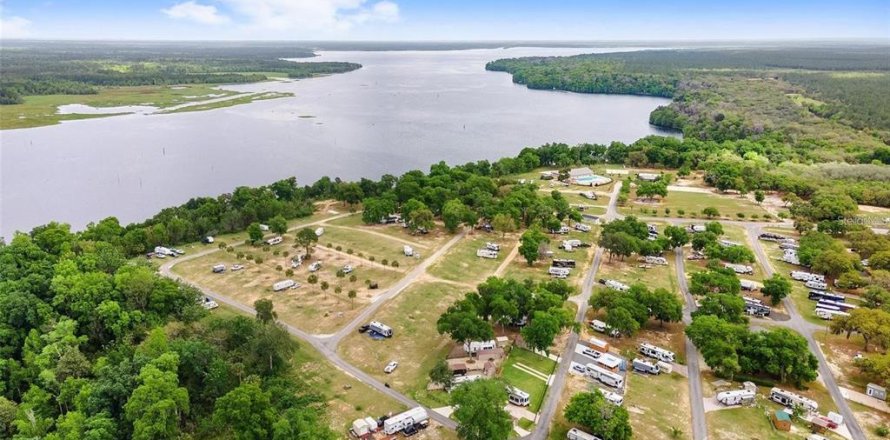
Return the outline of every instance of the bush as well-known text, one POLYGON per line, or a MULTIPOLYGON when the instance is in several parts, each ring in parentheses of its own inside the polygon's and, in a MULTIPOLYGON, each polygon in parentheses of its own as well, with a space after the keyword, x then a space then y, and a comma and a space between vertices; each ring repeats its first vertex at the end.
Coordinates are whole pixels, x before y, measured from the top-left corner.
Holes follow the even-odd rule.
POLYGON ((273 256, 278 256, 280 255, 280 251, 279 250, 275 250, 274 252, 273 250, 273 256))
POLYGON ((333 248, 333 244, 329 242, 330 243, 327 243, 326 247, 331 248, 333 248))
POLYGON ((307 279, 307 282, 311 284, 314 284, 318 282, 318 276, 314 274, 310 274, 307 279))
POLYGON ((389 263, 388 259, 383 259, 382 261, 381 259, 381 264, 385 265, 384 266, 389 264, 389 263))
POLYGON ((875 428, 875 434, 880 437, 887 437, 890 433, 890 429, 884 426, 879 426, 875 428))
POLYGON ((283 270, 283 269, 282 265, 276 265, 276 271, 280 271, 279 272, 283 270))
POLYGON ((236 258, 241 259, 244 257, 244 253, 243 252, 239 252, 236 254, 236 258))
POLYGON ((363 252, 358 252, 357 256, 358 255, 360 257, 364 257, 364 256, 363 252))
POLYGON ((264 260, 262 257, 258 256, 255 258, 255 262, 258 264, 262 264, 264 260))
POLYGON ((337 245, 335 249, 338 251, 342 251, 343 248, 341 247, 343 246, 337 245))
POLYGON ((345 274, 342 269, 338 270, 335 272, 336 277, 341 278, 345 277, 345 274))
POLYGON ((671 209, 669 208, 664 208, 664 211, 666 216, 670 215, 671 211, 671 209))
POLYGON ((269 252, 271 248, 269 247, 271 246, 266 245, 262 247, 263 252, 269 252))
POLYGON ((230 252, 228 253, 234 252, 234 247, 230 246, 226 248, 226 252, 230 252))
POLYGON ((753 214, 751 214, 750 217, 752 220, 759 218, 759 215, 755 213, 753 214))
POLYGON ((371 284, 371 280, 370 279, 366 279, 365 281, 364 279, 364 283, 367 285, 370 285, 371 284))
POLYGON ((736 214, 738 218, 743 219, 745 218, 745 214, 740 212, 736 214))
POLYGON ((254 260, 254 256, 252 254, 248 254, 246 257, 248 261, 250 261, 254 260))
POLYGON ((391 266, 395 268, 398 268, 400 266, 398 261, 393 260, 391 263, 391 266))
POLYGON ((352 255, 354 252, 352 248, 348 248, 346 251, 347 254, 352 255))
POLYGON ((228 245, 224 242, 219 242, 218 244, 218 248, 221 249, 221 250, 226 248, 227 246, 228 245))
POLYGON ((294 275, 294 273, 293 269, 288 269, 285 271, 285 275, 289 277, 294 275))
POLYGON ((375 261, 375 257, 373 256, 369 256, 368 259, 369 261, 373 262, 375 261))
POLYGON ((290 253, 289 251, 283 251, 282 254, 282 256, 286 258, 289 257, 290 253))
POLYGON ((357 276, 355 274, 351 274, 353 275, 350 275, 349 280, 351 282, 356 282, 357 280, 357 276))
POLYGON ((334 292, 337 294, 340 294, 342 292, 342 288, 341 286, 337 286, 334 288, 334 292))
POLYGON ((782 211, 778 213, 779 218, 783 220, 788 218, 788 214, 786 212, 782 211))

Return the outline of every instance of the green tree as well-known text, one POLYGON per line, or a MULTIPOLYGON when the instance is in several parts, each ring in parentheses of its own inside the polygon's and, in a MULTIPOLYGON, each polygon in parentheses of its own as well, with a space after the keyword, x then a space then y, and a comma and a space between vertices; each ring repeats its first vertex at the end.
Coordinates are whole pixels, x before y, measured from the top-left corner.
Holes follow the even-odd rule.
POLYGON ((854 269, 857 260, 850 254, 845 251, 828 250, 821 253, 813 259, 812 265, 812 269, 817 272, 825 274, 827 276, 834 278, 843 273, 848 272, 854 269))
POLYGON ((662 288, 658 288, 648 296, 647 304, 652 317, 658 320, 663 327, 665 322, 679 322, 682 318, 682 313, 683 305, 680 299, 674 293, 662 288))
POLYGON ((271 231, 279 235, 287 233, 287 221, 284 216, 280 215, 271 218, 268 225, 271 231))
POLYGON ((453 414, 454 419, 458 422, 457 435, 463 440, 507 440, 513 431, 512 418, 504 409, 507 398, 505 387, 500 381, 492 380, 478 380, 463 384, 454 389, 451 394, 451 405, 456 409, 453 414))
POLYGON ((413 232, 421 230, 431 230, 434 226, 434 217, 433 213, 429 208, 424 207, 412 211, 408 218, 408 223, 409 229, 413 232))
POLYGON ((616 255, 623 259, 638 251, 640 247, 640 240, 637 238, 625 232, 608 232, 604 231, 601 235, 598 244, 609 252, 609 261, 616 255))
POLYGON ((549 313, 541 311, 536 311, 530 323, 521 329, 521 334, 528 347, 539 351, 547 350, 553 343, 553 341, 560 331, 560 320, 549 313))
POLYGON ((790 281, 786 278, 775 272, 772 277, 763 281, 763 286, 761 290, 764 296, 769 296, 773 304, 777 304, 791 293, 792 286, 790 281))
POLYGON ((296 233, 295 240, 296 244, 301 247, 305 248, 305 254, 307 257, 311 255, 312 248, 318 241, 318 235, 312 229, 308 228, 303 228, 296 233))
POLYGON ((432 382, 443 386, 444 388, 449 389, 452 385, 454 375, 444 358, 440 358, 436 363, 429 373, 429 377, 432 382))
POLYGON ((690 242, 690 237, 688 232, 683 227, 677 226, 667 226, 664 230, 664 234, 668 237, 671 248, 683 247, 690 242))
POLYGON ((354 308, 354 301, 357 296, 357 294, 356 290, 352 289, 348 291, 347 295, 350 300, 351 304, 351 308, 354 308))
POLYGON ((758 204, 762 204, 765 199, 765 195, 763 191, 761 190, 755 190, 754 192, 754 196, 755 200, 758 204))
POLYGON ((509 215, 502 213, 500 213, 495 215, 491 222, 491 224, 495 231, 500 232, 502 237, 503 237, 508 233, 514 232, 517 228, 515 220, 509 215))
POLYGON ((260 440, 269 438, 272 430, 272 426, 276 419, 270 400, 270 396, 266 393, 254 381, 247 381, 216 400, 213 413, 213 424, 221 432, 226 433, 226 437, 242 440, 260 440))
POLYGON ((274 310, 274 306, 273 302, 269 299, 259 299, 254 302, 254 308, 256 311, 256 319, 263 324, 267 324, 271 322, 275 322, 277 319, 277 314, 274 310))
POLYGON ((709 218, 713 218, 721 216, 719 212, 716 208, 712 207, 704 207, 706 208, 702 209, 702 214, 709 218))
POLYGON ((258 222, 253 222, 248 226, 247 230, 249 238, 252 243, 256 243, 262 240, 264 234, 258 222))
POLYGON ((178 386, 177 370, 179 362, 178 356, 174 353, 164 353, 141 369, 137 379, 139 384, 127 401, 124 408, 127 421, 133 424, 133 439, 140 440, 151 440, 161 438, 175 438, 179 436, 182 419, 189 410, 189 399, 187 389, 178 386))
POLYGON ((490 324, 479 317, 473 307, 461 302, 458 302, 450 307, 440 317, 437 321, 437 329, 440 334, 449 334, 452 339, 459 343, 464 343, 470 341, 483 341, 493 339, 494 333, 490 324))
POLYGON ((388 216, 396 212, 396 204, 393 200, 386 198, 375 197, 365 198, 363 202, 362 219, 364 223, 369 225, 378 224, 388 216))
POLYGON ((451 233, 455 233, 462 222, 463 224, 472 225, 475 223, 475 214, 465 205, 458 199, 452 199, 445 203, 442 209, 442 219, 447 230, 451 233))
POLYGON ((546 235, 537 228, 532 228, 524 232, 520 238, 520 245, 519 252, 526 260, 529 266, 533 265, 540 257, 540 250, 541 244, 548 241, 546 235))
POLYGON ((599 390, 575 394, 565 408, 565 419, 579 425, 587 431, 605 440, 629 440, 633 438, 632 428, 629 421, 629 415, 626 409, 621 406, 613 405, 607 401, 599 390))
POLYGON ((639 330, 640 324, 634 317, 632 313, 623 307, 612 307, 608 309, 605 321, 608 327, 619 332, 621 334, 627 336, 632 336, 639 330))

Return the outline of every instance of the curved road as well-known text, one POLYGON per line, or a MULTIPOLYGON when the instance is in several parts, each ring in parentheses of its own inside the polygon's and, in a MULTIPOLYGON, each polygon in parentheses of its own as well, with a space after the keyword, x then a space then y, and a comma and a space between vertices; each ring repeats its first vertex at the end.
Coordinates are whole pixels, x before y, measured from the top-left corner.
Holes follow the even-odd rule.
MULTIPOLYGON (((334 335, 313 335, 283 322, 278 322, 288 333, 310 344, 334 365, 350 376, 408 407, 424 406, 417 402, 387 386, 344 360, 336 352, 337 344, 344 336, 366 321, 378 309, 385 303, 399 294, 418 277, 424 273, 427 267, 434 262, 465 236, 465 231, 454 237, 409 273, 395 285, 380 296, 355 318, 334 335)), ((208 249, 203 251, 166 262, 158 269, 161 275, 195 287, 208 297, 251 315, 257 314, 253 308, 205 287, 190 283, 170 271, 176 264, 220 251, 217 249, 208 249)), ((454 430, 457 426, 456 422, 428 408, 424 407, 432 419, 447 428, 454 430)), ((288 230, 322 224, 343 215, 300 225, 288 230)))

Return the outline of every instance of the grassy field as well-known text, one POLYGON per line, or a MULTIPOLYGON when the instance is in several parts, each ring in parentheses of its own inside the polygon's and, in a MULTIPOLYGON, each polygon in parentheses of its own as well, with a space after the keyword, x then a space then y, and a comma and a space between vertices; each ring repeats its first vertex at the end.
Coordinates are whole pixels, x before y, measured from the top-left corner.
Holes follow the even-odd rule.
POLYGON ((797 439, 802 437, 775 430, 769 420, 767 409, 776 410, 768 403, 766 407, 750 407, 727 409, 706 413, 707 426, 710 438, 731 440, 747 440, 751 439, 766 440, 776 440, 797 439))
MULTIPOLYGON (((671 292, 678 293, 679 289, 676 278, 676 270, 673 265, 674 259, 672 252, 666 252, 664 257, 668 260, 668 265, 646 265, 641 261, 637 261, 637 256, 631 256, 622 261, 615 257, 610 262, 607 252, 604 256, 599 270, 596 278, 613 279, 631 285, 639 283, 644 285, 651 290, 658 288, 664 288, 671 292)), ((598 287, 604 287, 599 283, 598 287)))
MULTIPOLYGON (((213 290, 250 306, 258 299, 272 299, 281 320, 309 332, 322 333, 332 332, 350 320, 370 301, 402 276, 399 271, 380 268, 359 259, 317 248, 313 257, 324 262, 317 274, 319 283, 313 286, 307 282, 308 277, 307 262, 290 276, 276 269, 279 264, 283 268, 289 268, 290 257, 278 256, 255 247, 239 247, 237 251, 263 257, 263 264, 237 258, 236 252, 218 252, 181 263, 173 267, 173 271, 188 281, 213 290), (290 278, 303 285, 299 289, 272 293, 271 284, 290 278), (236 263, 245 265, 245 269, 235 272, 228 271, 221 274, 213 274, 210 269, 214 264, 225 264, 229 267, 236 263), (356 281, 350 281, 350 277, 336 278, 336 270, 349 263, 355 267, 356 281), (364 282, 369 279, 378 282, 380 289, 372 290, 364 282), (353 301, 347 297, 348 290, 356 290, 357 298, 353 301), (324 292, 320 287, 325 280, 331 287, 324 292), (337 285, 343 290, 339 293, 334 292, 337 285)), ((297 251, 289 248, 287 241, 275 249, 292 251, 291 255, 295 255, 297 251)))
MULTIPOLYGON (((388 262, 397 261, 403 271, 418 264, 421 259, 404 256, 403 247, 406 243, 386 236, 351 228, 332 226, 327 226, 323 236, 319 238, 319 243, 325 245, 341 246, 345 250, 352 249, 357 256, 369 259, 373 257, 375 261, 382 262, 385 258, 388 262)), ((428 256, 432 250, 411 246, 424 257, 428 256)))
POLYGON ((653 376, 628 373, 628 387, 625 396, 625 406, 629 412, 634 438, 645 438, 650 439, 663 438, 692 439, 690 422, 691 412, 689 407, 688 384, 685 378, 676 373, 653 376), (679 431, 679 435, 673 435, 679 431))
MULTIPOLYGON (((808 321, 815 324, 823 326, 827 326, 829 322, 820 318, 815 315, 815 308, 816 302, 808 298, 809 289, 802 282, 791 280, 792 284, 792 292, 789 296, 795 305, 799 314, 808 321)), ((806 270, 806 268, 795 266, 784 262, 778 259, 782 256, 782 251, 773 243, 766 242, 762 244, 772 266, 776 272, 790 279, 789 272, 797 270, 806 270)))
POLYGON ((464 293, 464 289, 445 283, 423 283, 413 285, 379 310, 372 318, 393 327, 394 336, 389 339, 374 341, 365 334, 353 333, 340 344, 341 355, 351 363, 377 378, 387 382, 394 388, 407 394, 432 407, 447 406, 447 395, 442 392, 431 393, 426 390, 429 372, 439 359, 444 359, 452 344, 447 335, 439 335, 436 329, 436 321, 441 313, 464 293), (398 369, 390 375, 383 373, 384 366, 393 359, 400 363, 398 369))
POLYGON ((504 381, 513 386, 528 393, 531 398, 531 402, 528 408, 531 412, 537 412, 541 405, 547 390, 547 384, 545 380, 529 373, 517 366, 519 364, 528 367, 546 375, 550 375, 556 367, 556 362, 527 350, 518 348, 514 348, 510 353, 502 368, 501 376, 504 381))
MULTIPOLYGON (((595 247, 583 248, 571 251, 566 251, 559 247, 562 241, 568 239, 577 239, 587 243, 595 244, 599 231, 599 227, 593 226, 590 232, 581 232, 573 230, 567 235, 548 234, 550 241, 550 248, 554 253, 553 259, 576 259, 576 268, 571 271, 567 281, 572 284, 580 285, 592 261, 595 247)), ((521 279, 546 280, 551 278, 547 271, 550 265, 550 260, 542 259, 529 266, 523 256, 519 254, 508 264, 503 276, 521 279)))
POLYGON ((707 207, 715 207, 722 218, 737 220, 737 213, 743 213, 747 219, 753 214, 760 216, 769 213, 746 198, 735 195, 721 195, 709 193, 692 192, 670 191, 665 199, 652 202, 635 199, 635 190, 632 190, 626 206, 619 207, 619 212, 626 214, 644 215, 640 209, 647 210, 657 209, 659 214, 664 213, 664 208, 670 208, 672 216, 680 215, 679 210, 684 210, 684 216, 691 218, 705 218, 700 212, 707 207))
POLYGON ((876 430, 881 427, 890 428, 890 417, 887 413, 880 412, 854 402, 848 402, 854 414, 856 419, 862 427, 867 439, 872 440, 877 440, 887 437, 882 437, 878 435, 876 430))
POLYGON ((456 281, 475 285, 494 273, 498 267, 510 253, 517 244, 518 234, 510 234, 503 238, 498 234, 477 233, 465 238, 451 249, 433 265, 427 271, 433 275, 447 280, 456 281), (478 249, 483 248, 487 242, 499 243, 502 249, 498 254, 498 258, 492 259, 477 257, 476 253, 478 249))
POLYGON ((107 115, 57 114, 57 106, 69 104, 81 104, 97 107, 111 107, 135 105, 149 105, 164 108, 191 102, 196 102, 218 97, 235 95, 237 92, 215 89, 216 85, 202 85, 117 87, 100 88, 99 93, 92 95, 57 95, 27 96, 22 104, 0 106, 0 130, 5 129, 24 128, 56 124, 60 121, 109 116, 107 115))

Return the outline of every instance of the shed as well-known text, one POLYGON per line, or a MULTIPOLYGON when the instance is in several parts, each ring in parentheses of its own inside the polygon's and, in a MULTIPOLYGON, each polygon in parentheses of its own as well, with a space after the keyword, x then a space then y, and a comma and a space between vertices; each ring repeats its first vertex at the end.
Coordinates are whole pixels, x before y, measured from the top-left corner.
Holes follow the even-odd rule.
POLYGON ((783 410, 775 410, 771 415, 771 420, 774 426, 777 430, 786 432, 790 431, 791 427, 791 418, 789 414, 783 410))
POLYGON ((823 433, 827 431, 830 427, 829 425, 829 421, 823 418, 819 417, 814 417, 811 421, 811 425, 810 425, 812 433, 823 433))
POLYGON ((617 371, 622 364, 622 360, 615 356, 608 353, 603 353, 596 361, 597 363, 608 369, 612 371, 617 371))
POLYGON ((589 167, 583 167, 579 168, 570 169, 569 174, 570 178, 574 179, 588 177, 592 177, 594 173, 589 167))
POLYGON ((509 338, 506 336, 498 336, 497 338, 496 336, 496 341, 497 347, 501 347, 501 348, 505 347, 510 344, 509 343, 509 338))
POLYGON ((886 400, 887 395, 886 394, 886 390, 885 388, 873 383, 868 383, 866 389, 866 394, 877 399, 882 400, 886 400))
POLYGON ((466 364, 462 363, 454 363, 449 365, 449 367, 453 374, 458 375, 463 375, 467 374, 467 368, 466 364))

